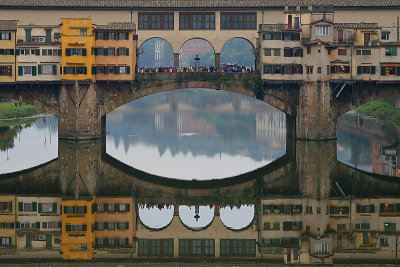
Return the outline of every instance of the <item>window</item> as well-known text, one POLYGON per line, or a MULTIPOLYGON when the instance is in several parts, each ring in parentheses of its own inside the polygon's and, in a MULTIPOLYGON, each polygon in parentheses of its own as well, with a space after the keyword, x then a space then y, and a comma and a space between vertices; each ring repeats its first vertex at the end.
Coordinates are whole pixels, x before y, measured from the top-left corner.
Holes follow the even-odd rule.
MULTIPOLYGON (((357 74, 375 74, 376 71, 376 67, 374 66, 357 66, 357 74)), ((373 209, 374 211, 374 205, 357 205, 357 212, 366 213, 370 213, 371 211, 369 210, 373 209)))
POLYGON ((179 255, 182 256, 195 256, 214 255, 214 248, 215 244, 213 239, 179 239, 179 255))
POLYGON ((115 48, 108 48, 108 55, 113 56, 115 55, 115 48))
POLYGON ((389 245, 388 240, 388 238, 386 237, 380 237, 380 246, 388 246, 389 245))
POLYGON ((0 49, 0 55, 14 55, 14 49, 0 49))
POLYGON ((322 68, 320 67, 317 68, 317 73, 320 74, 321 74, 322 70, 322 68))
POLYGON ((337 231, 346 231, 346 224, 337 224, 337 231))
MULTIPOLYGON (((5 66, 0 66, 0 76, 12 76, 12 66, 8 66, 9 65, 5 66)), ((7 203, 5 202, 1 202, 0 205, 0 212, 8 212, 6 211, 2 211, 2 207, 1 204, 3 203, 7 203)))
MULTIPOLYGON (((130 210, 130 204, 119 204, 119 212, 129 212, 130 210)), ((120 68, 122 68, 121 66, 120 68)))
POLYGON ((316 35, 329 35, 329 26, 325 25, 320 25, 322 26, 316 26, 316 35))
POLYGON ((0 237, 0 245, 7 246, 11 246, 11 237, 0 237))
POLYGON ((349 214, 349 207, 345 206, 330 206, 330 214, 336 214, 340 215, 345 214, 349 214))
POLYGON ((182 12, 179 14, 180 22, 180 29, 215 29, 215 13, 186 13, 182 12))
POLYGON ((281 54, 280 53, 280 49, 279 48, 277 49, 273 49, 274 53, 274 56, 280 56, 281 54))
POLYGON ((139 30, 160 29, 168 30, 169 29, 173 29, 174 27, 174 18, 173 13, 139 13, 139 30))
MULTIPOLYGON (((26 75, 32 75, 32 66, 23 66, 23 74, 26 75)), ((32 211, 32 203, 24 203, 24 211, 32 211), (29 209, 31 210, 28 210, 29 209)))
POLYGON ((66 48, 66 56, 85 56, 87 55, 87 51, 84 47, 83 49, 81 48, 66 48))
MULTIPOLYGON (((64 206, 64 214, 87 214, 87 206, 64 206)), ((75 68, 76 67, 64 67, 64 71, 65 73, 65 69, 71 68, 74 69, 74 71, 71 73, 67 73, 70 74, 75 74, 75 68)))
POLYGON ((105 39, 104 38, 104 32, 96 32, 95 34, 95 38, 101 40, 105 39))
MULTIPOLYGON (((400 67, 396 66, 381 66, 381 76, 391 75, 395 75, 399 76, 400 74, 400 67)), ((390 209, 391 208, 393 207, 394 209, 394 205, 387 205, 389 206, 385 206, 385 211, 382 211, 382 206, 380 212, 391 212, 390 209)))
POLYGON ((347 54, 347 49, 338 49, 338 55, 346 56, 347 54))
POLYGON ((282 40, 283 39, 285 41, 299 41, 300 39, 300 34, 298 33, 284 33, 283 36, 282 40))
POLYGON ((397 56, 397 47, 393 47, 395 46, 391 47, 386 47, 385 50, 385 55, 388 56, 397 56))
POLYGON ((87 74, 87 67, 76 67, 76 74, 87 74))
MULTIPOLYGON (((56 212, 57 204, 55 203, 39 203, 39 212, 46 213, 52 213, 56 212)), ((50 70, 49 74, 52 74, 53 69, 53 65, 43 65, 43 70, 47 69, 48 66, 50 66, 50 70)))
MULTIPOLYGON (((44 65, 39 65, 39 74, 57 74, 56 72, 57 70, 55 66, 57 65, 46 64, 42 64, 44 65)), ((53 208, 49 206, 53 204, 43 204, 42 206, 47 209, 48 208, 53 208)))
POLYGON ((272 50, 273 49, 264 49, 264 55, 267 56, 271 56, 272 52, 271 54, 272 50))
POLYGON ((0 35, 0 40, 11 40, 11 32, 1 32, 0 35))
POLYGON ((302 228, 302 222, 300 221, 284 221, 283 224, 283 229, 284 231, 295 230, 301 230, 302 228))
POLYGON ((282 37, 281 33, 265 33, 267 34, 263 34, 263 39, 266 40, 281 40, 282 38, 282 37))
POLYGON ((278 74, 282 73, 282 66, 280 65, 264 65, 264 73, 267 74, 278 74))
POLYGON ((139 256, 163 256, 172 257, 173 255, 173 239, 139 239, 138 242, 138 248, 139 256))
POLYGON ((107 209, 108 212, 115 212, 116 211, 115 206, 114 204, 108 204, 107 209))
POLYGON ((95 224, 95 228, 98 230, 104 230, 105 229, 104 224, 104 222, 98 222, 95 224))
POLYGON ((243 239, 245 240, 237 239, 221 239, 220 242, 220 253, 221 257, 244 256, 255 256, 256 252, 255 245, 256 241, 252 239, 243 239))
POLYGON ((331 66, 331 73, 350 73, 350 66, 348 65, 333 65, 335 66, 331 66))
POLYGON ((221 15, 221 22, 220 29, 224 30, 225 29, 256 29, 256 24, 257 18, 256 13, 232 13, 222 12, 221 15))
POLYGON ((396 230, 396 223, 384 223, 384 231, 391 232, 397 231, 396 230))
POLYGON ((315 246, 315 253, 318 254, 328 254, 329 252, 328 248, 328 244, 322 244, 316 243, 315 246))
POLYGON ((129 48, 117 48, 117 55, 124 55, 128 56, 129 54, 129 48))
POLYGON ((311 46, 307 46, 307 54, 311 54, 311 46))
POLYGON ((383 32, 381 34, 381 40, 389 40, 389 34, 391 33, 383 32))
POLYGON ((306 66, 307 74, 313 74, 313 66, 306 66))
POLYGON ((129 229, 129 222, 118 222, 117 225, 117 229, 124 230, 129 229))
POLYGON ((67 224, 66 227, 66 231, 69 232, 83 232, 87 231, 87 226, 86 224, 80 225, 75 225, 67 224))
POLYGON ((81 29, 80 34, 82 36, 87 36, 87 29, 81 29))
POLYGON ((129 33, 127 32, 119 32, 118 35, 118 39, 121 40, 129 40, 129 33))

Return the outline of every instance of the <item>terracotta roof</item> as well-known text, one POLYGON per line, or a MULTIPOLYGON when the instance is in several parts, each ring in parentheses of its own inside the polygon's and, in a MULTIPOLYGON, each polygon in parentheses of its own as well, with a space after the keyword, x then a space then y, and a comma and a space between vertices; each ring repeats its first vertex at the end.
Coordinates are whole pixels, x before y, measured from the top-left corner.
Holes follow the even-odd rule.
POLYGON ((259 27, 260 32, 282 32, 285 27, 285 25, 283 24, 261 24, 259 27))
POLYGON ((0 20, 0 30, 3 31, 7 30, 10 31, 16 31, 18 26, 18 21, 16 20, 0 20))
POLYGON ((328 5, 333 5, 336 7, 400 7, 400 0, 0 0, 0 7, 61 7, 82 8, 86 7, 103 8, 189 8, 197 7, 202 8, 220 8, 229 7, 233 8, 254 7, 279 7, 283 8, 285 6, 328 5))
POLYGON ((334 27, 340 29, 380 29, 381 27, 376 23, 335 23, 334 27))
POLYGON ((98 25, 95 30, 127 30, 131 31, 135 29, 135 23, 125 22, 111 22, 106 25, 98 25))

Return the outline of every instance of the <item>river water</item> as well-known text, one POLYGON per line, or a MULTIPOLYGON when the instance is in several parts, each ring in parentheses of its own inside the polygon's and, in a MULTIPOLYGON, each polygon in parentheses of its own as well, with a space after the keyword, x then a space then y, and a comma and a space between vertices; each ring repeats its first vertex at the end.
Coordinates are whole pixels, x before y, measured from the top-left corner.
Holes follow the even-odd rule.
POLYGON ((378 262, 394 262, 396 257, 397 235, 400 231, 400 213, 399 128, 350 112, 338 118, 337 141, 317 142, 287 139, 285 114, 266 104, 248 97, 228 92, 199 89, 186 89, 155 94, 126 104, 107 115, 107 135, 105 140, 80 142, 57 141, 57 117, 45 116, 30 120, 0 121, 0 259, 18 261, 22 258, 33 259, 39 255, 50 262, 56 259, 102 259, 114 256, 119 259, 140 258, 242 258, 287 263, 356 263, 367 260, 378 262))

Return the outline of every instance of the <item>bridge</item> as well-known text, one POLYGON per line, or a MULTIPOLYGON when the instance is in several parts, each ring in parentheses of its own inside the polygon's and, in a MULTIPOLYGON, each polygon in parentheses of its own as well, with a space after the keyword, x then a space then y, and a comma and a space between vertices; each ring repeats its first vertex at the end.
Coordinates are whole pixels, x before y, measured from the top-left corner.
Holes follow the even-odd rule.
POLYGON ((177 72, 173 73, 138 73, 135 80, 125 82, 121 81, 97 82, 79 81, 41 82, 5 84, 0 87, 0 96, 21 101, 38 107, 58 117, 59 139, 80 140, 102 138, 105 134, 105 115, 117 108, 136 99, 160 92, 188 88, 205 88, 230 91, 256 98, 277 108, 287 115, 287 130, 291 137, 310 140, 324 140, 336 138, 336 130, 337 118, 341 115, 359 105, 384 97, 400 94, 400 88, 394 83, 378 83, 373 82, 353 83, 347 86, 337 95, 336 85, 328 82, 307 82, 275 85, 262 81, 257 73, 222 73, 200 72, 177 72))

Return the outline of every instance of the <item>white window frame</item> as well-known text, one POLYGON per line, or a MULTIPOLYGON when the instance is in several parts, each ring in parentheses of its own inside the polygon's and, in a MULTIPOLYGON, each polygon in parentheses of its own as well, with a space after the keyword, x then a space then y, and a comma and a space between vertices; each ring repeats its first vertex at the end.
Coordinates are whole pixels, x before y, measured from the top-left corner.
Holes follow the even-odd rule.
POLYGON ((330 33, 330 26, 326 25, 317 25, 316 28, 316 33, 317 37, 319 35, 328 36, 330 33))

